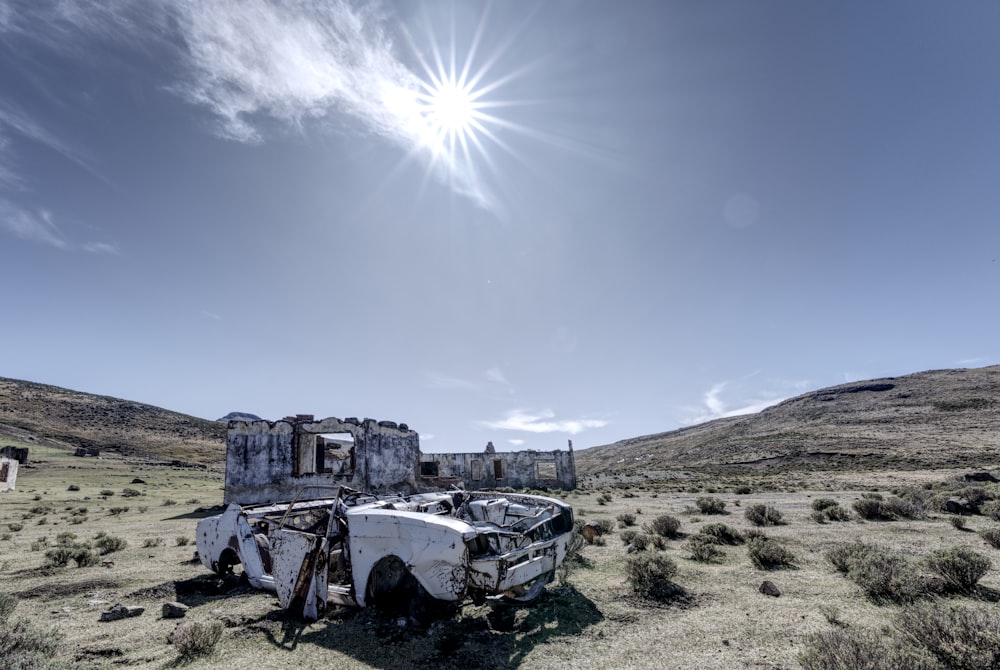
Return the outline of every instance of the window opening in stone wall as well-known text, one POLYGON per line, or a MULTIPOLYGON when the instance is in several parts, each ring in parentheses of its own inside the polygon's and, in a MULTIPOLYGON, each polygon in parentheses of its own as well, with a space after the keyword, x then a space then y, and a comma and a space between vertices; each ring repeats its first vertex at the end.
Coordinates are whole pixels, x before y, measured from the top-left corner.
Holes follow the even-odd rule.
POLYGON ((7 483, 8 479, 9 469, 9 464, 4 462, 0 468, 0 482, 7 483))
POLYGON ((503 461, 499 459, 495 459, 493 462, 494 478, 498 480, 503 478, 503 461))
POLYGON ((556 464, 554 460, 549 461, 536 461, 535 466, 535 475, 536 479, 555 480, 557 476, 556 464))
POLYGON ((356 462, 354 437, 351 433, 324 433, 315 435, 315 447, 316 471, 337 476, 349 476, 354 474, 356 462))
POLYGON ((435 477, 439 476, 439 463, 435 461, 422 461, 420 464, 420 475, 424 477, 435 477))

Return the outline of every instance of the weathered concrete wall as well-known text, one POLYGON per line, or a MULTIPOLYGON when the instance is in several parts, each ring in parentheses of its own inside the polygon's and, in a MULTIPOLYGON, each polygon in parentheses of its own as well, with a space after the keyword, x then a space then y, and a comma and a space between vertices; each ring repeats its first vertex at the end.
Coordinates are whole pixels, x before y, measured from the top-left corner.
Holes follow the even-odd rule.
POLYGON ((11 491, 15 490, 15 486, 19 464, 17 460, 9 458, 0 458, 0 492, 9 490, 11 491))
POLYGON ((224 501, 249 504, 291 499, 303 487, 323 485, 342 485, 369 492, 413 492, 417 490, 416 471, 419 455, 419 435, 405 426, 385 421, 329 418, 316 421, 308 419, 275 421, 233 421, 229 423, 225 490, 224 501), (322 442, 317 447, 317 435, 348 432, 354 439, 353 470, 343 473, 323 472, 322 456, 317 464, 317 448, 322 453, 322 442))
POLYGON ((7 445, 0 449, 0 457, 16 460, 21 465, 27 465, 29 450, 27 447, 21 448, 11 445, 7 445))
MULTIPOLYGON (((437 463, 437 480, 459 480, 469 490, 483 490, 501 487, 524 488, 555 488, 569 490, 576 489, 575 461, 571 447, 568 451, 555 450, 546 452, 535 451, 463 453, 453 454, 425 454, 421 456, 421 463, 437 463)), ((431 486, 435 477, 421 477, 421 482, 431 486)))

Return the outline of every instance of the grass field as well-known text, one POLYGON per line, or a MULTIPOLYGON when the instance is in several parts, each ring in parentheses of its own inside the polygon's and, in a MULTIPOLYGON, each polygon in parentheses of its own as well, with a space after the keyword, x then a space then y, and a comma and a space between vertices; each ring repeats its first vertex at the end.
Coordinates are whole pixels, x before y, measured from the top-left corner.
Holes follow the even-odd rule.
MULTIPOLYGON (((178 468, 111 455, 102 459, 78 458, 65 450, 31 445, 30 466, 20 468, 16 491, 0 494, 0 592, 15 595, 19 601, 10 621, 23 619, 58 638, 57 658, 71 667, 301 668, 572 668, 605 670, 609 668, 796 668, 813 634, 830 631, 882 631, 906 604, 874 601, 826 559, 828 550, 859 539, 886 547, 916 562, 942 548, 965 547, 990 559, 993 565, 969 591, 936 596, 948 603, 994 608, 1000 597, 1000 553, 977 533, 1000 524, 986 515, 971 515, 959 522, 930 504, 926 516, 890 521, 862 521, 852 510, 848 521, 816 523, 812 503, 819 498, 832 498, 848 511, 866 492, 877 491, 890 500, 890 489, 908 486, 930 498, 961 486, 952 471, 806 473, 769 479, 765 474, 723 481, 689 477, 660 484, 611 482, 565 495, 581 521, 613 524, 613 531, 582 547, 577 567, 530 606, 465 606, 458 616, 423 629, 363 611, 337 610, 312 625, 286 620, 273 595, 222 582, 192 560, 197 509, 221 503, 222 470, 178 468), (743 512, 755 505, 773 506, 784 523, 760 529, 794 556, 790 567, 767 570, 754 567, 747 544, 717 546, 725 554, 709 562, 693 560, 690 538, 709 524, 722 523, 743 534, 754 528, 743 512), (635 596, 625 576, 625 562, 635 555, 653 553, 668 556, 678 565, 674 579, 684 594, 665 603, 635 596), (185 658, 166 640, 179 621, 160 617, 162 604, 175 599, 192 607, 182 621, 221 622, 224 628, 218 643, 208 655, 185 658), (63 543, 95 543, 99 533, 125 540, 127 547, 99 557, 113 565, 46 567, 46 554, 64 535, 63 543), (680 520, 679 538, 665 540, 664 548, 630 554, 621 538, 624 531, 638 531, 662 513, 680 520), (100 614, 116 603, 145 607, 141 617, 99 623, 100 614), (702 497, 725 502, 724 514, 701 513, 702 497), (777 599, 757 592, 763 580, 771 580, 782 592, 777 599), (624 529, 618 519, 631 517, 634 525, 624 529)), ((983 484, 980 490, 1000 498, 1000 484, 983 484)))

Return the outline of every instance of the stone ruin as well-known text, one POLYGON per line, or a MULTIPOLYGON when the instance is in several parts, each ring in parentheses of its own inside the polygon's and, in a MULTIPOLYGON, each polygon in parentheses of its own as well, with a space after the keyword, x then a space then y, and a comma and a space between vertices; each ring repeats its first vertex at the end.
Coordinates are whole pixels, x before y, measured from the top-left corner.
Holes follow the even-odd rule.
POLYGON ((575 465, 571 441, 568 450, 496 452, 491 442, 483 452, 458 454, 421 454, 418 434, 405 424, 368 419, 330 417, 316 420, 312 415, 299 414, 275 422, 234 420, 228 424, 224 499, 226 503, 252 504, 289 500, 305 487, 345 486, 372 493, 396 492, 409 493, 441 489, 460 484, 468 489, 523 488, 557 488, 569 490, 576 487, 575 465))

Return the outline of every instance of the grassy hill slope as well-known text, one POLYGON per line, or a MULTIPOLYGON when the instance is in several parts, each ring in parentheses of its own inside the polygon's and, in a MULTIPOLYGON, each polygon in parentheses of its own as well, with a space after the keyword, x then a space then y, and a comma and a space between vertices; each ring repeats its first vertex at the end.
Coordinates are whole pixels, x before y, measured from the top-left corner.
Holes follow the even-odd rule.
POLYGON ((0 444, 4 444, 2 436, 7 435, 22 440, 29 436, 50 444, 60 444, 72 449, 79 446, 100 448, 131 455, 142 455, 163 460, 175 460, 203 464, 218 464, 224 462, 226 425, 170 411, 150 405, 106 396, 100 396, 32 382, 0 378, 0 444))
POLYGON ((982 368, 926 371, 910 375, 844 384, 807 393, 751 415, 726 418, 675 431, 629 439, 576 452, 577 470, 583 475, 609 471, 634 472, 665 469, 716 467, 757 470, 785 467, 890 467, 907 468, 972 466, 1000 461, 1000 365, 982 368))

